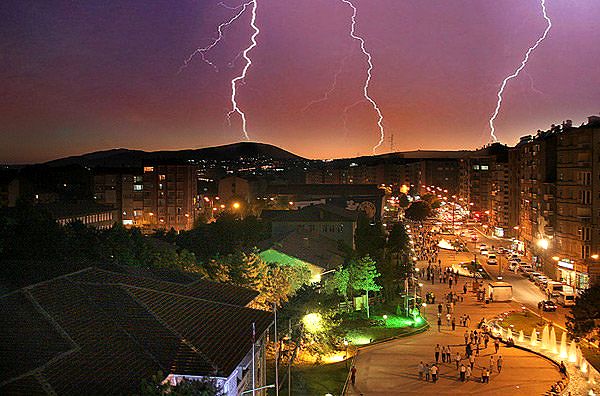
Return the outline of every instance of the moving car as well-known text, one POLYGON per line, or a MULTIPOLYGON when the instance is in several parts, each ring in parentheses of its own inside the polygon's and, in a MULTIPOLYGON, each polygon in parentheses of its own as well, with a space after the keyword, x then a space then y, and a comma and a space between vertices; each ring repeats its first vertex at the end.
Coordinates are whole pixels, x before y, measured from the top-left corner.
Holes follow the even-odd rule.
POLYGON ((485 249, 481 249, 480 252, 481 255, 487 256, 489 252, 488 251, 488 250, 484 248, 485 249))
POLYGON ((556 311, 557 307, 557 305, 553 302, 550 300, 543 300, 538 303, 538 309, 542 309, 544 311, 556 311))
POLYGON ((529 280, 533 282, 534 282, 536 277, 542 275, 541 273, 537 272, 533 271, 535 272, 531 272, 529 276, 529 280))
POLYGON ((498 263, 496 257, 496 255, 492 253, 491 252, 488 256, 487 263, 489 265, 497 265, 498 263))
POLYGON ((546 285, 546 293, 550 296, 554 297, 558 297, 560 292, 566 290, 566 289, 562 287, 564 286, 562 283, 554 281, 549 281, 546 285))
POLYGON ((478 241, 478 237, 475 235, 471 235, 471 240, 472 242, 476 242, 478 241))

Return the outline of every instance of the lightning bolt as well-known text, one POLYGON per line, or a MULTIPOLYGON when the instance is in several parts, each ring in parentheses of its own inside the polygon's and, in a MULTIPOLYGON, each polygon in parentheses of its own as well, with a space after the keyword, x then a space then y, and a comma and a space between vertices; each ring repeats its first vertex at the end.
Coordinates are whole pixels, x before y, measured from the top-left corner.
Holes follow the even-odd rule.
POLYGON ((380 135, 379 141, 373 148, 373 153, 383 144, 385 136, 383 122, 383 116, 381 111, 377 104, 369 94, 369 87, 372 76, 373 65, 372 61, 372 57, 369 51, 366 50, 365 45, 365 41, 361 36, 357 35, 355 30, 357 10, 351 0, 340 0, 352 8, 353 13, 351 17, 351 21, 350 36, 359 42, 361 50, 366 57, 368 66, 367 71, 367 76, 363 88, 363 95, 368 102, 370 103, 377 114, 378 118, 377 123, 380 135))
POLYGON ((336 87, 339 76, 342 72, 345 64, 347 60, 348 56, 344 56, 339 65, 338 69, 334 73, 332 82, 328 90, 318 99, 313 100, 307 104, 304 108, 302 108, 301 112, 304 112, 314 105, 328 100, 330 95, 333 93, 336 87))
POLYGON ((249 1, 236 7, 229 6, 222 2, 217 5, 219 5, 226 8, 230 10, 237 10, 241 8, 241 10, 235 14, 232 18, 227 21, 220 24, 217 29, 218 36, 213 39, 211 43, 207 47, 196 48, 184 62, 177 73, 181 73, 192 61, 196 56, 200 56, 203 61, 215 69, 215 71, 219 71, 218 70, 217 66, 208 59, 206 58, 205 54, 213 48, 220 42, 223 37, 223 29, 227 27, 237 20, 254 1, 249 1))
POLYGON ((547 23, 547 25, 542 35, 537 40, 533 46, 528 49, 520 66, 510 75, 504 79, 498 92, 497 93, 497 98, 498 98, 495 110, 489 121, 490 131, 490 135, 494 142, 497 142, 498 140, 495 134, 495 129, 494 122, 498 115, 500 110, 503 99, 503 93, 509 80, 516 78, 525 67, 531 54, 541 43, 546 37, 552 26, 551 19, 548 17, 545 2, 545 0, 540 0, 543 16, 547 23))
POLYGON ((246 77, 248 69, 253 64, 248 54, 251 50, 257 46, 256 37, 259 35, 260 31, 256 24, 257 0, 253 0, 243 5, 245 7, 251 4, 252 5, 251 12, 251 18, 250 25, 254 31, 251 37, 251 44, 241 53, 246 62, 242 71, 241 74, 231 80, 231 89, 232 87, 231 102, 232 108, 227 115, 228 121, 234 113, 238 113, 240 115, 242 122, 242 130, 246 140, 250 140, 247 130, 247 122, 245 113, 239 108, 237 101, 237 82, 243 82, 246 77))

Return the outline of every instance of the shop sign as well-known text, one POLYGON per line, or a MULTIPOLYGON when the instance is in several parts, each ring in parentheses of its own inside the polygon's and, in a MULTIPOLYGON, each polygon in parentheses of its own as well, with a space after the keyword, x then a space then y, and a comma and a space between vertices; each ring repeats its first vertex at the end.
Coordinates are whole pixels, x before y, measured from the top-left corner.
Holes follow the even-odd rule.
POLYGON ((569 260, 559 260, 558 262, 558 266, 572 270, 574 269, 574 267, 573 263, 569 260))

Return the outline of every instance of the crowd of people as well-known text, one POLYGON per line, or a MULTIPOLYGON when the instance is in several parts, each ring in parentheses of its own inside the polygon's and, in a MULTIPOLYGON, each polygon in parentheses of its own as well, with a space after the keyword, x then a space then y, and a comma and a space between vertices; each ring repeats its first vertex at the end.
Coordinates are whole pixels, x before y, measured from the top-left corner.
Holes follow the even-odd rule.
MULTIPOLYGON (((480 327, 481 322, 473 329, 470 315, 465 313, 459 314, 460 306, 469 290, 468 280, 462 283, 458 272, 450 267, 443 268, 441 259, 437 257, 439 252, 437 235, 429 230, 422 230, 416 244, 417 248, 415 253, 419 260, 426 262, 426 267, 420 272, 420 276, 433 284, 445 284, 448 288, 437 305, 437 326, 438 332, 442 332, 442 328, 453 332, 457 331, 457 327, 464 328, 464 344, 456 345, 444 345, 436 344, 434 348, 434 361, 430 363, 421 361, 418 365, 418 375, 421 380, 438 382, 441 367, 448 367, 456 371, 458 380, 462 382, 472 381, 476 377, 482 383, 489 383, 492 373, 501 373, 504 362, 500 354, 500 343, 497 339, 492 340, 487 332, 480 327), (489 354, 489 360, 482 356, 487 349, 489 354), (478 375, 474 376, 477 369, 478 375)), ((436 297, 433 292, 427 292, 426 297, 427 303, 435 303, 436 297)))

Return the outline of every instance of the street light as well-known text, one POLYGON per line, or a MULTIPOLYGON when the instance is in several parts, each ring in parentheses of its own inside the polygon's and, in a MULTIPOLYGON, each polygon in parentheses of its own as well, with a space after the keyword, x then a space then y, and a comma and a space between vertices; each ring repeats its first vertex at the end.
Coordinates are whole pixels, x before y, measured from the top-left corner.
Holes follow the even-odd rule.
POLYGON ((549 245, 549 241, 547 239, 543 238, 537 241, 537 246, 544 250, 548 249, 549 245))

